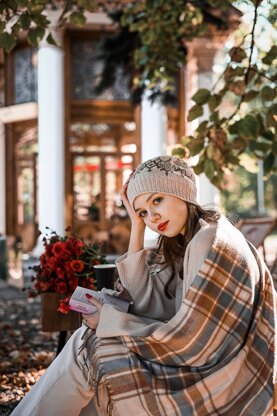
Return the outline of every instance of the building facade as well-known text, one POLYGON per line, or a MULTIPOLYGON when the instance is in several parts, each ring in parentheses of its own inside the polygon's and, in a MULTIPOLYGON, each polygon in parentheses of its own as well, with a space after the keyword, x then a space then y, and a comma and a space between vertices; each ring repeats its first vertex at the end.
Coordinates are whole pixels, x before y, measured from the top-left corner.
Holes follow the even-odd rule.
MULTIPOLYGON (((72 226, 77 234, 92 241, 102 241, 107 252, 123 252, 127 245, 130 225, 119 195, 123 183, 137 164, 146 159, 162 154, 170 154, 172 149, 186 132, 195 127, 185 122, 189 105, 189 98, 198 87, 211 87, 213 75, 213 61, 218 48, 222 45, 223 39, 202 39, 190 48, 186 67, 182 68, 176 81, 178 101, 176 106, 166 108, 150 104, 146 96, 140 106, 133 107, 130 101, 130 80, 123 77, 119 67, 114 86, 98 96, 95 91, 101 69, 101 62, 96 59, 98 45, 102 37, 114 30, 106 14, 89 14, 85 27, 77 29, 68 25, 62 32, 55 31, 59 47, 42 42, 38 48, 30 47, 23 38, 9 55, 0 51, 0 107, 0 233, 19 237, 22 241, 24 253, 33 250, 37 242, 38 230, 44 232, 46 226, 62 234, 66 226, 72 226)), ((218 203, 218 193, 204 176, 199 181, 199 199, 201 203, 218 203)))

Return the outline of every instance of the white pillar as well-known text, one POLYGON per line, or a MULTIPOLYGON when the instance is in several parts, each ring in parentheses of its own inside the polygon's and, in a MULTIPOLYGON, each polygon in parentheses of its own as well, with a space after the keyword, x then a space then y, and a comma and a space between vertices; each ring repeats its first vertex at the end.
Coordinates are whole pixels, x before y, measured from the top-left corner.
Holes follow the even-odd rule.
MULTIPOLYGON (((193 41, 188 52, 189 52, 187 59, 186 81, 188 85, 186 99, 189 103, 186 108, 190 108, 194 103, 188 100, 198 89, 203 88, 210 90, 214 84, 213 71, 214 57, 218 49, 218 44, 210 39, 198 38, 193 41)), ((198 192, 197 199, 201 206, 219 207, 220 203, 220 195, 219 191, 210 181, 204 173, 197 176, 197 184, 198 192)), ((189 123, 186 128, 186 134, 192 134, 202 120, 208 118, 208 108, 205 108, 205 114, 200 118, 189 123)))
POLYGON ((64 233, 65 222, 64 215, 65 183, 64 140, 64 53, 62 49, 58 47, 48 45, 45 41, 39 46, 38 59, 38 104, 39 108, 38 119, 38 185, 38 210, 39 214, 38 219, 40 232, 44 233, 46 225, 58 233, 64 233))
POLYGON ((157 103, 150 104, 152 103, 145 97, 142 101, 141 124, 141 160, 144 161, 161 155, 165 155, 166 149, 166 138, 167 120, 166 111, 165 107, 157 103))
MULTIPOLYGON (((217 208, 220 206, 220 194, 219 189, 214 186, 204 173, 199 175, 199 202, 203 207, 217 208)), ((203 88, 210 90, 214 83, 214 79, 213 75, 212 68, 208 71, 203 71, 199 72, 198 77, 198 89, 203 88)), ((209 115, 209 111, 206 105, 205 110, 203 115, 203 119, 206 119, 209 115)), ((199 124, 201 121, 199 118, 199 124)))
POLYGON ((5 168, 6 164, 5 159, 5 128, 4 124, 0 123, 0 234, 5 234, 6 232, 6 195, 5 178, 6 180, 5 172, 5 168))
POLYGON ((265 203, 265 191, 264 187, 265 183, 263 178, 264 174, 263 162, 262 160, 258 160, 257 162, 259 169, 257 173, 257 196, 258 214, 260 215, 264 215, 266 214, 265 203))
MULTIPOLYGON (((166 151, 166 141, 167 119, 165 107, 157 103, 150 104, 152 103, 145 97, 142 102, 141 125, 141 160, 144 161, 158 156, 165 155, 166 151)), ((144 245, 147 247, 152 247, 157 243, 158 234, 152 231, 148 228, 146 228, 144 245)))

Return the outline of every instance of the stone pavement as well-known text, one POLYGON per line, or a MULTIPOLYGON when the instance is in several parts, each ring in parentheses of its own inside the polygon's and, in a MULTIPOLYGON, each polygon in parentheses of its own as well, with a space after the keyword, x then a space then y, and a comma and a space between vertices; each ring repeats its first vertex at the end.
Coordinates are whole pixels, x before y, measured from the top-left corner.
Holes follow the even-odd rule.
MULTIPOLYGON (((40 297, 33 299, 29 299, 26 291, 22 291, 23 286, 28 287, 31 282, 31 272, 28 268, 38 262, 36 258, 24 256, 22 264, 23 268, 23 274, 19 273, 18 270, 14 270, 13 277, 8 282, 0 279, 0 394, 0 416, 9 416, 20 400, 31 388, 55 357, 58 341, 58 333, 43 333, 41 329, 40 320, 40 297)), ((267 255, 267 259, 269 263, 273 262, 276 256, 277 250, 277 235, 267 237, 265 246, 267 255)))
MULTIPOLYGON (((44 333, 41 331, 40 318, 40 297, 33 299, 29 299, 26 291, 22 291, 23 280, 17 279, 7 282, 0 279, 0 387, 0 416, 8 416, 16 406, 22 397, 30 390, 32 386, 44 372, 55 356, 58 339, 58 333, 44 333)), ((30 282, 30 272, 28 268, 34 260, 30 260, 23 263, 25 284, 28 286, 30 282)))

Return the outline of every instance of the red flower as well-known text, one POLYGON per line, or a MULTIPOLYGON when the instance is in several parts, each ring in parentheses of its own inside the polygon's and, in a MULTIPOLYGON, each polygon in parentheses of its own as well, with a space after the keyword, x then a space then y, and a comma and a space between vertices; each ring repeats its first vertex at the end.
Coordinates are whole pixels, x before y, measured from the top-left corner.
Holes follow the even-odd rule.
POLYGON ((45 252, 49 255, 53 254, 52 253, 52 248, 51 244, 45 244, 45 252))
POLYGON ((80 260, 72 260, 70 264, 72 270, 77 273, 81 273, 84 269, 84 263, 80 260))
POLYGON ((65 282, 61 281, 57 282, 56 283, 55 288, 57 293, 62 294, 68 293, 67 292, 67 286, 65 282))
POLYGON ((50 258, 48 262, 48 265, 50 269, 55 270, 57 266, 57 258, 53 256, 51 257, 50 258))
POLYGON ((64 279, 65 275, 65 271, 60 267, 58 267, 56 271, 57 275, 59 279, 64 279))
POLYGON ((65 241, 66 249, 72 252, 74 248, 74 243, 75 239, 73 238, 68 238, 66 242, 65 241))
POLYGON ((48 278, 50 278, 53 272, 54 271, 48 268, 46 266, 43 270, 43 277, 48 278))
POLYGON ((62 313, 65 314, 67 314, 70 310, 69 301, 70 297, 68 297, 64 299, 59 301, 60 303, 60 304, 57 310, 62 313))
POLYGON ((66 251, 66 246, 64 242, 57 242, 53 244, 52 250, 53 254, 58 258, 59 258, 63 257, 66 251))
MULTIPOLYGON (((39 264, 29 268, 33 270, 32 285, 29 289, 29 294, 33 296, 46 292, 52 292, 62 294, 69 292, 73 292, 77 285, 84 287, 95 289, 94 271, 92 266, 106 262, 100 253, 99 248, 96 244, 88 244, 76 237, 73 233, 69 236, 61 236, 47 227, 51 234, 43 239, 44 251, 40 258, 39 264)), ((67 313, 69 309, 68 301, 64 300, 58 309, 63 313, 67 313)))
POLYGON ((49 282, 39 281, 35 283, 34 287, 42 292, 47 292, 50 287, 50 286, 49 282))
POLYGON ((66 271, 69 272, 73 271, 72 270, 71 265, 71 261, 66 261, 64 266, 66 271))
POLYGON ((94 278, 91 277, 89 278, 84 281, 83 282, 83 286, 89 289, 96 290, 96 286, 95 284, 96 282, 94 278))
POLYGON ((81 257, 84 252, 85 243, 81 240, 79 240, 75 238, 69 238, 66 242, 66 247, 74 256, 81 257))
POLYGON ((81 256, 82 255, 84 251, 85 243, 83 241, 77 240, 76 241, 75 247, 76 253, 77 256, 81 256))
POLYGON ((75 277, 70 278, 69 283, 69 289, 73 292, 78 285, 79 281, 79 279, 78 278, 74 276, 75 277))
POLYGON ((47 266, 49 257, 48 257, 46 253, 43 253, 40 257, 40 262, 42 267, 47 266))

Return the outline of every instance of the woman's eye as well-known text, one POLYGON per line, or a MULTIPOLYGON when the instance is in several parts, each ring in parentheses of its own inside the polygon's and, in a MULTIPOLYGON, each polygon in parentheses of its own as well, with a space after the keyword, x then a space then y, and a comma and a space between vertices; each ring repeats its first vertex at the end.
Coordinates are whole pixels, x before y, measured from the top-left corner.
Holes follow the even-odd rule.
POLYGON ((140 211, 139 216, 139 217, 144 218, 146 216, 147 212, 145 211, 140 211))
POLYGON ((158 197, 154 199, 153 202, 155 205, 161 202, 162 201, 162 197, 158 197))

